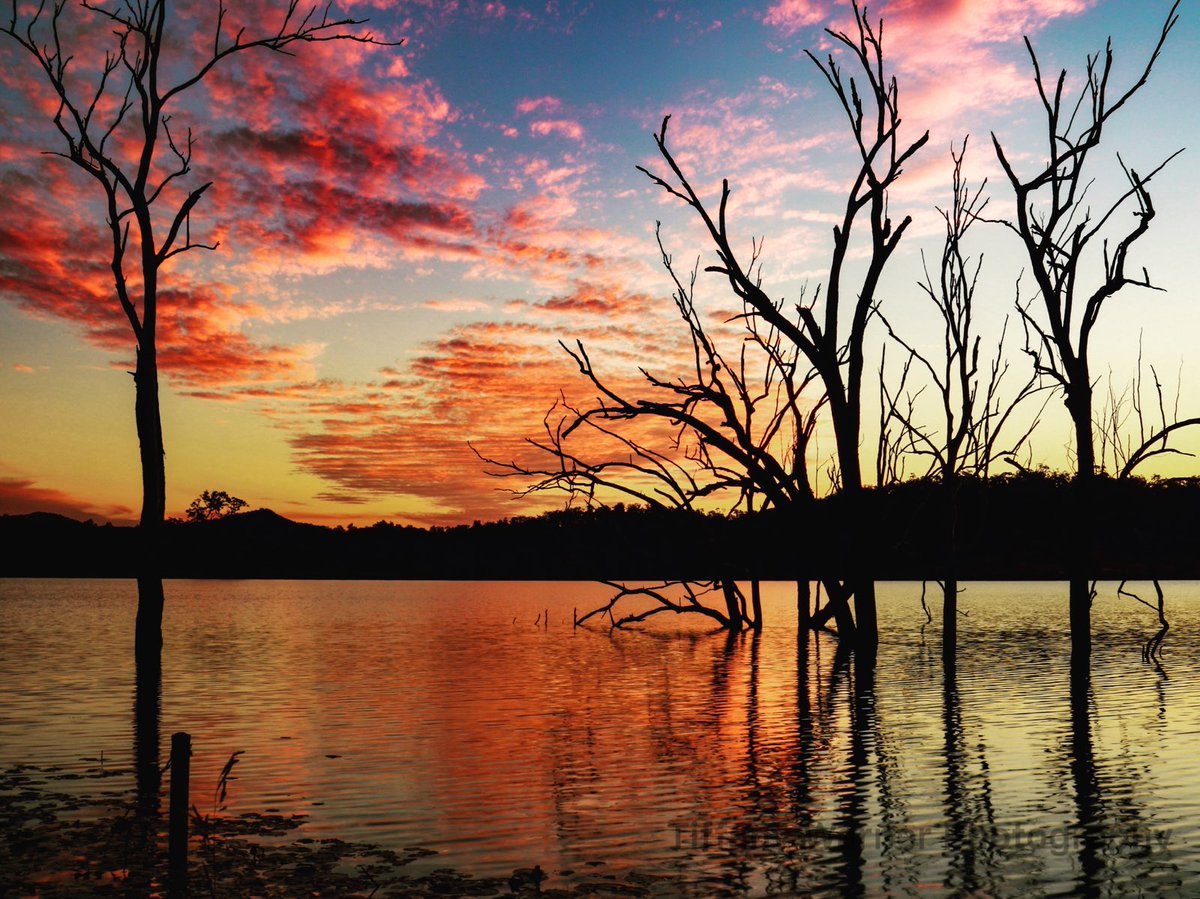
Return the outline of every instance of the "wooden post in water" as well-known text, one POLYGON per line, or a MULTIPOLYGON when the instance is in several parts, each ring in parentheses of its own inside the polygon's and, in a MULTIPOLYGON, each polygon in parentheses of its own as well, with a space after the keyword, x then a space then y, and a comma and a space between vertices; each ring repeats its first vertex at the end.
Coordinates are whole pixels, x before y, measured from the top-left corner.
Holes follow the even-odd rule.
POLYGON ((172 734, 171 747, 171 769, 169 807, 168 868, 169 880, 169 891, 171 896, 185 896, 187 892, 187 865, 189 790, 191 738, 185 731, 172 734))

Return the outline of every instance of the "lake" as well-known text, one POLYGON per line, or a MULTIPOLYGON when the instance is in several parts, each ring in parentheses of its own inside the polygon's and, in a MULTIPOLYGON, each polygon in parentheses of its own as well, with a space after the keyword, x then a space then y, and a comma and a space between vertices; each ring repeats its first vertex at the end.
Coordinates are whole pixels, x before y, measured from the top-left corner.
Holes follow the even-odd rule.
MULTIPOLYGON (((953 896, 1200 894, 1200 768, 1195 762, 1200 706, 1197 684, 1200 583, 1165 583, 1170 630, 1161 671, 1141 660, 1140 644, 1157 629, 1154 613, 1101 583, 1093 611, 1095 644, 1090 685, 1071 693, 1065 583, 969 583, 961 595, 957 676, 945 679, 940 659, 938 594, 929 590, 934 622, 926 625, 919 583, 879 584, 880 651, 874 681, 835 661, 835 639, 797 640, 794 584, 764 585, 764 632, 730 640, 692 619, 665 616, 641 632, 572 627, 572 616, 606 599, 607 587, 586 583, 169 581, 166 586, 161 729, 164 761, 173 731, 193 734, 193 801, 204 808, 223 763, 235 749, 244 751, 227 799, 229 814, 268 809, 308 815, 302 833, 437 851, 416 867, 450 867, 489 877, 540 863, 551 886, 570 886, 587 872, 670 874, 755 896, 770 893, 953 896)), ((0 585, 0 768, 22 763, 85 771, 96 762, 128 769, 132 753, 134 583, 98 580, 1 580, 0 585)))

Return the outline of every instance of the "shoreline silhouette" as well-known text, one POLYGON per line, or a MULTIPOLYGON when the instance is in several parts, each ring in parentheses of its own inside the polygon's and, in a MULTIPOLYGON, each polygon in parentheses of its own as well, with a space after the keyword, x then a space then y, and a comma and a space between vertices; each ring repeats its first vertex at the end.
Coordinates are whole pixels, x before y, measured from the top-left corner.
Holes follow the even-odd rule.
MULTIPOLYGON (((816 579, 852 575, 894 580, 940 580, 946 552, 940 537, 940 485, 933 481, 911 481, 893 487, 819 500, 795 512, 768 511, 732 516, 624 505, 556 511, 489 522, 424 528, 381 521, 369 526, 330 527, 293 521, 264 508, 209 521, 168 523, 163 530, 159 562, 164 578, 493 579, 549 580, 734 578, 770 580, 816 579)), ((964 481, 960 488, 961 519, 955 548, 957 576, 965 580, 1056 580, 1068 578, 1071 559, 1061 546, 1073 499, 1066 475, 1025 472, 1010 476, 964 481)), ((1200 506, 1200 478, 1154 481, 1097 478, 1092 492, 1094 515, 1086 537, 1094 548, 1096 579, 1190 579, 1200 577, 1200 557, 1194 552, 1200 529, 1193 511, 1200 506)), ((138 574, 132 548, 138 528, 82 522, 52 513, 0 516, 0 539, 6 547, 0 577, 132 577, 138 574)))

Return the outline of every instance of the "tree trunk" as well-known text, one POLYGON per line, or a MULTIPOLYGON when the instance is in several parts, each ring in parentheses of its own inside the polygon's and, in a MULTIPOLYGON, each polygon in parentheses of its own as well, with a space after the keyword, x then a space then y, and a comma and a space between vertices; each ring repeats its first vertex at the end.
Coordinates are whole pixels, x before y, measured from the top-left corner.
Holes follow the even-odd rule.
POLYGON ((140 526, 147 531, 159 529, 165 518, 165 461, 158 386, 156 349, 152 346, 138 349, 134 376, 136 393, 135 404, 135 419, 139 442, 143 492, 140 526))
POLYGON ((840 400, 831 394, 830 401, 830 415, 834 429, 838 463, 842 490, 850 494, 855 494, 862 490, 862 480, 859 453, 860 428, 857 413, 845 400, 840 400))
POLYGON ((751 600, 753 620, 750 626, 756 631, 761 631, 762 627, 761 584, 760 586, 760 580, 756 579, 751 582, 751 600))
POLYGON ((138 604, 135 631, 135 654, 139 667, 152 656, 157 660, 162 644, 162 620, 164 599, 161 578, 161 535, 165 514, 165 465, 155 349, 152 343, 148 348, 138 350, 135 375, 135 419, 139 440, 143 490, 143 502, 139 527, 137 571, 138 575, 138 604))
POLYGON ((1089 666, 1091 643, 1090 613, 1091 601, 1091 588, 1089 578, 1073 576, 1070 581, 1069 590, 1069 609, 1071 644, 1071 663, 1073 669, 1086 670, 1089 666))
POLYGON ((875 587, 875 581, 867 579, 855 582, 853 589, 854 593, 856 632, 855 648, 861 657, 870 658, 873 662, 878 646, 878 632, 875 587))
POLYGON ((957 566, 958 483, 952 478, 946 485, 944 522, 945 530, 944 545, 945 553, 944 566, 945 576, 943 589, 942 642, 943 666, 952 669, 955 663, 957 632, 957 595, 958 591, 957 566))
POLYGON ((1077 457, 1076 478, 1085 481, 1095 476, 1096 464, 1093 436, 1093 401, 1092 390, 1087 371, 1083 369, 1082 373, 1074 375, 1072 379, 1072 396, 1067 404, 1073 420, 1076 453, 1077 457))
POLYGON ((731 580, 722 580, 721 582, 727 610, 728 627, 731 633, 741 632, 744 620, 735 582, 731 580))
POLYGON ((1085 368, 1072 377, 1073 391, 1068 406, 1073 419, 1077 460, 1077 468, 1073 486, 1071 533, 1069 542, 1070 562, 1069 614, 1073 664, 1085 667, 1090 656, 1091 642, 1090 610, 1092 601, 1090 583, 1093 572, 1090 527, 1092 519, 1091 501, 1096 472, 1092 426, 1092 388, 1085 368))
MULTIPOLYGON (((860 497, 863 490, 859 457, 859 418, 857 406, 846 402, 837 404, 837 410, 831 400, 831 414, 834 425, 843 493, 849 497, 860 497)), ((878 645, 878 632, 874 581, 869 579, 853 579, 847 584, 854 596, 854 648, 873 659, 878 645)), ((857 547, 851 554, 851 564, 856 568, 860 566, 861 547, 857 547)))
POLYGON ((825 605, 817 610, 810 618, 810 628, 816 630, 825 626, 832 617, 836 621, 839 639, 847 648, 856 637, 857 628, 849 606, 849 600, 854 593, 848 582, 844 585, 839 580, 823 580, 827 597, 825 605))
POLYGON ((943 596, 942 639, 943 667, 947 670, 954 670, 956 658, 957 619, 957 579, 951 577, 944 580, 943 596))
MULTIPOLYGON (((135 629, 135 662, 140 667, 150 660, 159 658, 162 645, 162 622, 164 602, 164 595, 161 578, 157 571, 157 565, 143 562, 145 566, 154 568, 154 573, 143 573, 138 576, 138 602, 135 629)), ((157 552, 155 547, 149 552, 157 552)))

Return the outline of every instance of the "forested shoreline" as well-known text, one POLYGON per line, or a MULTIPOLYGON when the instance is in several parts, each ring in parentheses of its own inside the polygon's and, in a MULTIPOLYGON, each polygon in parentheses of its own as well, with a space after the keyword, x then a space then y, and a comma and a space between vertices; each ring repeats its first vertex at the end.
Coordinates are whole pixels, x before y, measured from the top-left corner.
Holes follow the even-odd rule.
MULTIPOLYGON (((835 495, 798 510, 770 510, 730 517, 679 510, 625 506, 573 509, 453 527, 418 528, 381 521, 366 527, 327 527, 291 521, 263 508, 212 521, 172 522, 165 529, 161 560, 164 576, 179 578, 379 578, 576 580, 607 579, 648 580, 725 578, 779 580, 864 576, 883 579, 938 579, 945 563, 945 546, 929 537, 941 526, 942 485, 931 481, 912 481, 854 496, 835 495)), ((1066 475, 1028 472, 961 483, 956 568, 964 579, 1058 579, 1068 576, 1068 533, 1088 538, 1096 578, 1200 578, 1200 478, 1162 480, 1096 479, 1085 507, 1094 511, 1087 523, 1073 524, 1077 494, 1066 475)), ((0 536, 6 549, 0 571, 5 576, 70 577, 131 577, 136 575, 136 528, 82 522, 49 513, 0 516, 0 536)))

